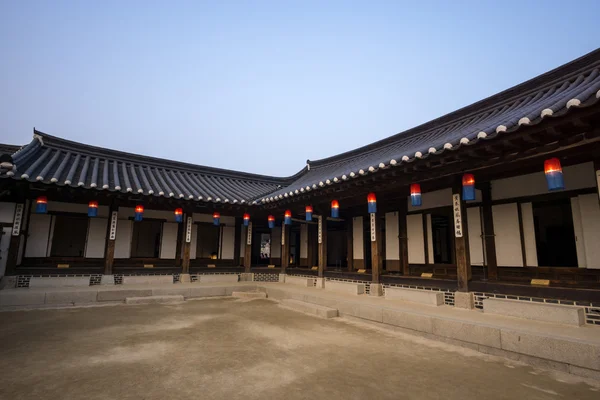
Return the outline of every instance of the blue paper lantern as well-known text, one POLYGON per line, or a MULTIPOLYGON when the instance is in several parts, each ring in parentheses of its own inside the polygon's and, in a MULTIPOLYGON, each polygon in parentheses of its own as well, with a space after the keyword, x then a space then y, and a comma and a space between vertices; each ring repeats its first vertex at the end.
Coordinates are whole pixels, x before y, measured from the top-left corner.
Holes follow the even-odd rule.
POLYGON ((420 185, 418 184, 411 184, 410 190, 411 194, 411 205, 416 207, 422 205, 421 190, 420 185))
POLYGON ((39 214, 46 214, 47 212, 47 200, 46 196, 39 196, 36 200, 36 205, 35 212, 39 214))
POLYGON ((473 174, 464 174, 462 181, 462 196, 464 201, 472 201, 476 199, 475 188, 475 179, 473 174))
POLYGON ((548 187, 549 191, 562 190, 565 188, 563 174, 561 164, 559 158, 551 158, 553 159, 546 160, 544 164, 544 169, 548 187))
POLYGON ((88 217, 97 217, 98 215, 98 202, 96 201, 90 201, 88 204, 88 217))

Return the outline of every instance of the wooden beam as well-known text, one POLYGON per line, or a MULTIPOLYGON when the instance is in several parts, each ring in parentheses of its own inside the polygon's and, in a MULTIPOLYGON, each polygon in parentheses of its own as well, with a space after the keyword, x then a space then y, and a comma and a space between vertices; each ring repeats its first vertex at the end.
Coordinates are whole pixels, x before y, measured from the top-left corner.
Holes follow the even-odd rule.
POLYGON ((457 269, 458 291, 464 292, 468 292, 468 283, 471 278, 471 268, 469 252, 468 237, 468 227, 465 203, 462 199, 462 182, 458 178, 452 188, 453 198, 453 215, 454 221, 453 228, 455 235, 455 253, 457 269))
POLYGON ((399 242, 399 249, 400 269, 403 275, 410 275, 408 255, 408 248, 407 225, 407 215, 408 201, 406 195, 400 200, 398 216, 399 242))
MULTIPOLYGON (((320 222, 321 228, 320 226, 321 240, 318 244, 318 277, 324 277, 324 272, 327 268, 327 221, 326 216, 322 215, 318 217, 320 222)), ((317 235, 319 236, 319 232, 317 235)))
POLYGON ((113 275, 114 257, 116 240, 118 228, 118 205, 113 201, 109 207, 109 217, 107 227, 106 236, 106 240, 104 260, 104 275, 113 275))
POLYGON ((487 182, 481 185, 478 185, 482 193, 482 203, 483 225, 485 259, 488 275, 488 279, 493 280, 497 280, 498 278, 496 249, 495 242, 495 236, 493 219, 492 206, 491 186, 489 182, 487 182))

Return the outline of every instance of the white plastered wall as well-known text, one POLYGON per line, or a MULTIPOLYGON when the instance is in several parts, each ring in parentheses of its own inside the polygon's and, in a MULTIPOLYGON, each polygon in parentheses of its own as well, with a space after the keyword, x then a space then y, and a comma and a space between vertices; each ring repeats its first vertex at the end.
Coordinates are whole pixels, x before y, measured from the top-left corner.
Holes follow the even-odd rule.
POLYGON ((27 244, 25 250, 25 257, 46 257, 47 255, 51 224, 52 219, 50 214, 31 214, 29 222, 27 244))
POLYGON ((528 267, 538 266, 537 251, 534 222, 533 214, 532 203, 520 203, 521 210, 523 233, 523 237, 525 248, 526 263, 528 267))
POLYGON ((495 205, 492 208, 495 236, 495 241, 498 266, 522 267, 523 263, 521 247, 521 238, 519 226, 517 203, 511 203, 507 204, 495 205))
POLYGON ((178 223, 174 222, 163 222, 162 227, 161 247, 160 249, 159 258, 164 259, 175 259, 176 256, 177 240, 178 223))
POLYGON ((364 254, 363 221, 363 217, 353 217, 353 259, 361 260, 364 259, 364 254))
POLYGON ((85 258, 103 258, 105 250, 107 228, 108 218, 90 218, 88 226, 88 230, 86 243, 85 254, 85 258))
POLYGON ((133 221, 126 219, 119 219, 117 224, 117 228, 115 246, 115 251, 114 258, 121 259, 126 258, 130 258, 132 236, 133 230, 133 221))
POLYGON ((308 225, 306 224, 302 224, 300 228, 300 259, 304 259, 308 257, 308 225))
POLYGON ((423 214, 411 214, 407 216, 407 227, 408 249, 408 262, 414 264, 425 264, 425 247, 424 242, 423 219, 423 214))
POLYGON ((585 256, 587 268, 594 269, 600 269, 600 210, 598 194, 597 193, 578 195, 579 208, 581 215, 582 227, 585 252, 585 256))
POLYGON ((470 258, 471 265, 484 265, 484 255, 482 237, 482 227, 480 207, 469 207, 467 210, 468 238, 469 240, 470 258))
POLYGON ((234 259, 235 235, 235 226, 223 226, 222 229, 221 255, 221 259, 230 260, 234 259))
POLYGON ((429 263, 432 264, 434 263, 434 255, 433 242, 432 225, 432 221, 431 214, 426 214, 427 239, 427 250, 429 263))
POLYGON ((574 227, 574 231, 576 243, 576 248, 578 264, 578 267, 583 268, 587 266, 586 252, 585 247, 585 240, 583 232, 583 222, 581 217, 581 213, 579 203, 579 197, 571 197, 571 207, 574 227))
POLYGON ((400 260, 399 245, 399 231, 398 216, 398 212, 390 212, 385 214, 385 223, 386 225, 385 230, 386 238, 385 249, 386 253, 385 255, 387 260, 400 260))

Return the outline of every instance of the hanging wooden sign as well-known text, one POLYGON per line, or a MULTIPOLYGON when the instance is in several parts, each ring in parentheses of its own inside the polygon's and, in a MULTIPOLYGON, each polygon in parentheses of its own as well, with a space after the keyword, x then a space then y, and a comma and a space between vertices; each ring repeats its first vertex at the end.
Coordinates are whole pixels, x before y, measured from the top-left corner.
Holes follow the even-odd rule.
POLYGON ((453 201, 454 221, 455 237, 460 238, 458 237, 463 237, 462 217, 461 212, 461 201, 460 194, 453 194, 453 201))
POLYGON ((252 222, 249 222, 247 229, 247 245, 251 245, 252 243, 252 222))
POLYGON ((286 234, 286 228, 284 224, 281 228, 282 235, 281 240, 281 245, 284 246, 285 244, 286 234))
POLYGON ((21 229, 22 222, 24 205, 22 204, 17 204, 15 210, 12 232, 12 236, 19 236, 21 229))
POLYGON ((192 231, 193 221, 192 217, 187 217, 186 222, 186 243, 190 243, 191 241, 192 231))
POLYGON ((376 229, 376 214, 374 213, 370 213, 370 227, 371 241, 374 242, 377 240, 376 229))
POLYGON ((318 224, 318 243, 321 244, 322 242, 322 216, 318 215, 320 216, 317 216, 318 224))
POLYGON ((117 225, 118 217, 118 212, 114 210, 111 214, 109 240, 115 240, 116 238, 117 225))

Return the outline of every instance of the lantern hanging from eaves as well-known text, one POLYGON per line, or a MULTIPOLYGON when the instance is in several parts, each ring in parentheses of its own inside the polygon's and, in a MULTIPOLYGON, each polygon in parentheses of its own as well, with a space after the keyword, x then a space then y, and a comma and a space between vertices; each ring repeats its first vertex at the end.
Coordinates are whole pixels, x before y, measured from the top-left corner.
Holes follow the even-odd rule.
POLYGON ((367 197, 368 205, 368 212, 371 213, 375 213, 377 212, 376 195, 373 193, 369 193, 367 197))
POLYGON ((98 202, 93 200, 88 203, 88 217, 97 217, 98 215, 98 202))
POLYGON ((313 208, 311 205, 307 205, 305 208, 305 211, 306 221, 312 221, 313 208))
POLYGON ((137 205, 135 208, 134 221, 136 221, 138 222, 143 220, 144 206, 142 205, 137 205))
POLYGON ((422 205, 422 198, 420 184, 413 183, 410 187, 411 203, 412 206, 417 207, 422 205))
POLYGON ((35 212, 39 214, 46 214, 47 212, 47 197, 45 196, 38 196, 36 200, 36 205, 35 212))
POLYGON ((183 209, 181 208, 176 208, 174 212, 175 218, 175 222, 179 223, 183 222, 183 209))
POLYGON ((269 215, 268 218, 268 226, 271 230, 272 229, 275 227, 275 217, 273 215, 269 215))
POLYGON ((213 225, 215 226, 219 226, 220 224, 220 213, 218 212, 214 212, 213 215, 213 225))
POLYGON ((462 182, 462 196, 464 201, 472 201, 476 199, 475 188, 475 179, 473 174, 468 173, 463 175, 462 182))
POLYGON ((331 205, 331 217, 334 218, 339 218, 339 208, 340 206, 338 200, 332 200, 331 205))
POLYGON ((243 223, 245 227, 249 226, 250 219, 250 215, 247 213, 246 212, 243 216, 243 223))
POLYGON ((287 225, 291 225, 292 223, 292 214, 290 210, 286 210, 284 214, 284 224, 287 225))
POLYGON ((544 170, 546 178, 549 191, 562 190, 565 188, 563 174, 561 164, 559 158, 552 158, 544 161, 544 170))

